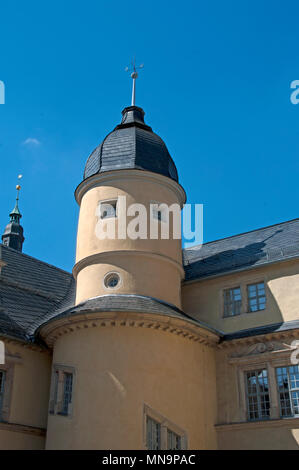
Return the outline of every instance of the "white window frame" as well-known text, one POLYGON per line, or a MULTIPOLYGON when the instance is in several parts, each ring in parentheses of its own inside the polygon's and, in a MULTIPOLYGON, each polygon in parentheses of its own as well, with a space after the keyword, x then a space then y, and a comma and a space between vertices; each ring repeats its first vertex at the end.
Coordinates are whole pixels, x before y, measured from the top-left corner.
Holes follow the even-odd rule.
POLYGON ((73 413, 74 394, 75 384, 75 379, 76 375, 74 367, 57 364, 53 366, 51 386, 49 408, 49 412, 51 415, 55 415, 72 418, 73 413), (68 404, 67 413, 64 409, 65 399, 65 383, 67 374, 72 376, 71 400, 68 404))
POLYGON ((255 315, 253 314, 259 315, 266 312, 268 307, 268 297, 267 293, 268 287, 268 276, 258 277, 252 274, 247 276, 240 280, 233 279, 219 289, 219 310, 218 312, 219 318, 225 321, 232 321, 233 318, 237 319, 242 315, 248 315, 246 314, 255 315), (265 294, 266 300, 265 309, 262 310, 252 311, 249 310, 248 299, 248 285, 261 284, 259 283, 264 283, 265 294), (224 304, 224 292, 227 290, 236 288, 239 287, 241 292, 241 302, 240 313, 235 315, 225 315, 224 312, 225 307, 224 304))
POLYGON ((250 282, 250 283, 246 285, 247 297, 247 313, 255 313, 266 310, 267 304, 266 285, 264 280, 259 280, 261 281, 254 282, 250 282), (256 299, 257 303, 257 310, 251 310, 250 301, 252 299, 256 299), (258 290, 258 285, 263 283, 264 287, 264 295, 259 295, 258 290), (255 290, 256 296, 254 297, 250 297, 249 294, 249 288, 255 286, 255 290), (260 308, 260 303, 259 299, 262 297, 265 297, 265 306, 264 308, 260 308))
POLYGON ((148 450, 147 445, 147 418, 149 418, 156 422, 160 425, 160 434, 161 450, 168 450, 168 430, 180 437, 181 443, 181 449, 186 451, 187 447, 187 435, 185 431, 181 428, 169 420, 149 406, 145 404, 144 407, 144 433, 143 431, 144 439, 144 448, 148 450))
POLYGON ((270 419, 271 407, 270 384, 269 385, 268 367, 255 367, 257 368, 244 371, 245 389, 246 393, 247 415, 247 421, 262 421, 270 419), (266 371, 267 382, 268 388, 268 393, 260 392, 259 387, 257 387, 256 393, 252 395, 249 395, 248 384, 248 380, 247 378, 248 374, 255 374, 255 377, 258 381, 258 377, 257 373, 260 371, 266 371), (258 412, 258 417, 254 418, 250 418, 250 404, 249 400, 250 396, 256 396, 257 400, 258 412), (268 395, 269 399, 269 414, 265 416, 262 416, 262 401, 264 395, 268 395))
POLYGON ((299 370, 299 365, 289 364, 290 365, 275 366, 276 389, 277 391, 280 417, 283 419, 284 418, 299 418, 299 409, 297 414, 294 411, 294 405, 293 401, 292 392, 297 392, 297 395, 299 395, 299 386, 294 388, 293 389, 290 385, 290 373, 289 369, 292 367, 298 367, 299 370), (283 369, 283 368, 287 369, 288 387, 290 406, 292 413, 288 415, 283 415, 282 412, 281 400, 278 381, 278 369, 283 369))

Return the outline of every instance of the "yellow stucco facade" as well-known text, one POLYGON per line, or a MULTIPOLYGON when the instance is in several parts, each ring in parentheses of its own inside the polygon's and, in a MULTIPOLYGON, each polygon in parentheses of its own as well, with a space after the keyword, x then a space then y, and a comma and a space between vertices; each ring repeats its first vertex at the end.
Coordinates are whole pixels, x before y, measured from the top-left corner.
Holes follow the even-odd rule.
MULTIPOLYGON (((108 225, 111 221, 100 216, 100 205, 108 201, 117 204, 122 196, 128 204, 141 204, 148 210, 153 201, 183 207, 186 201, 185 192, 176 180, 164 174, 135 167, 103 171, 87 177, 77 188, 75 195, 80 208, 78 227, 76 257, 73 274, 76 284, 74 302, 66 308, 59 304, 55 315, 46 314, 36 327, 35 336, 21 337, 0 333, 0 338, 5 344, 6 354, 5 363, 0 366, 0 449, 9 449, 295 449, 299 448, 299 385, 299 372, 296 363, 296 341, 299 336, 299 253, 260 263, 256 262, 209 275, 186 276, 181 239, 160 237, 100 239, 97 232, 97 224, 108 225), (284 392, 288 406, 283 409, 279 379, 279 373, 288 374, 288 383, 284 382, 284 392), (259 308, 252 310, 251 285, 254 289, 255 299, 259 299, 259 308), (112 285, 106 282, 110 274, 117 275, 112 285)), ((120 223, 120 212, 113 215, 116 231, 120 223)), ((43 298, 52 299, 51 294, 39 293, 43 298)), ((206 260, 196 259, 197 265, 206 260)))

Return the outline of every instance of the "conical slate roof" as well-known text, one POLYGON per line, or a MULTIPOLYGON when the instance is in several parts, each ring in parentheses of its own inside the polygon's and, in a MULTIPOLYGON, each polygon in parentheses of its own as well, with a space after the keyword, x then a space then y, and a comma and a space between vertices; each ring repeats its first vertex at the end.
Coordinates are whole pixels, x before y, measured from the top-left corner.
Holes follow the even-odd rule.
POLYGON ((151 127, 147 126, 144 121, 144 113, 143 109, 135 106, 126 107, 122 112, 123 117, 121 124, 116 127, 91 154, 86 163, 84 174, 84 179, 96 174, 111 170, 132 169, 145 170, 161 174, 178 182, 178 177, 177 170, 164 142, 159 136, 152 131, 151 127))

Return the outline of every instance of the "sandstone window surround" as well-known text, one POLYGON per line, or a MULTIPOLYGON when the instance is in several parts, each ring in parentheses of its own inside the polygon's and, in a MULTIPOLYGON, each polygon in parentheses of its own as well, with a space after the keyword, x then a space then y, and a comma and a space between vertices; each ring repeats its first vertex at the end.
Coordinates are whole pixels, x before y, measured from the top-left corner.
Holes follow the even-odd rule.
POLYGON ((163 450, 178 449, 187 450, 187 436, 185 431, 154 410, 149 405, 144 405, 144 433, 143 431, 144 448, 150 450, 156 450, 160 449, 163 450))
MULTIPOLYGON (((293 349, 289 344, 284 343, 280 343, 276 341, 267 341, 264 343, 258 343, 249 347, 248 352, 244 351, 240 354, 235 354, 230 356, 228 362, 236 368, 236 385, 238 393, 239 422, 251 421, 248 418, 249 411, 248 404, 248 398, 246 381, 247 373, 265 369, 267 372, 268 389, 270 404, 269 419, 281 419, 281 413, 279 391, 277 380, 277 368, 287 367, 292 366, 291 361, 291 356, 293 349)), ((296 418, 299 415, 292 415, 296 418)), ((263 420, 268 419, 264 416, 263 420)), ((259 417, 256 421, 260 421, 259 417)))
POLYGON ((12 391, 14 371, 14 364, 9 362, 5 364, 1 364, 0 371, 0 422, 8 422, 9 420, 11 405, 12 391))
POLYGON ((75 375, 75 367, 57 364, 53 368, 50 395, 49 414, 64 416, 68 417, 72 417, 73 413, 73 399, 74 395, 75 375))
POLYGON ((267 286, 266 279, 254 276, 236 284, 235 280, 232 281, 224 286, 219 292, 219 314, 220 318, 227 319, 245 314, 261 313, 265 311, 267 307, 267 286), (253 306, 255 302, 256 307, 253 306))

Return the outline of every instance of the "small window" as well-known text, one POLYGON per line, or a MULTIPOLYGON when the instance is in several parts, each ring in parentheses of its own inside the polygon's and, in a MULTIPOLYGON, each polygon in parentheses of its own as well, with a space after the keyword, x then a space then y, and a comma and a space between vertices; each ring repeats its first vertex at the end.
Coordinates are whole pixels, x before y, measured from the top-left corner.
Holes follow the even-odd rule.
POLYGON ((117 200, 113 200, 109 201, 104 201, 100 203, 100 218, 103 219, 112 218, 117 216, 117 200))
POLYGON ((66 373, 65 371, 64 376, 63 399, 63 404, 61 413, 65 415, 68 415, 69 405, 72 401, 72 387, 73 375, 70 373, 66 373))
POLYGON ((66 416, 71 415, 72 402, 73 388, 73 373, 68 370, 64 370, 60 368, 54 370, 53 379, 52 398, 50 402, 50 413, 62 415, 66 416))
POLYGON ((253 420, 266 419, 270 417, 270 405, 269 390, 267 369, 259 369, 261 370, 251 371, 245 373, 246 383, 247 398, 248 408, 248 419, 253 420))
POLYGON ((280 411, 281 417, 299 417, 299 366, 297 365, 286 367, 280 367, 276 369, 277 386, 278 388, 280 407, 280 411))
POLYGON ((164 221, 165 217, 165 207, 167 210, 167 207, 165 203, 153 202, 151 204, 151 217, 154 219, 158 220, 159 222, 164 221))
POLYGON ((239 315, 241 312, 242 301, 241 296, 241 291, 240 287, 234 287, 236 288, 225 289, 224 292, 224 317, 239 315))
POLYGON ((104 279, 104 283, 105 287, 111 289, 117 287, 120 281, 120 276, 117 274, 119 273, 108 273, 105 277, 104 279))
POLYGON ((180 450, 181 448, 181 436, 180 436, 174 432, 168 429, 167 432, 167 449, 170 450, 180 450))
POLYGON ((266 306, 266 302, 265 287, 264 282, 259 282, 261 283, 252 284, 247 286, 248 302, 248 308, 249 312, 254 312, 262 310, 264 310, 266 306))
POLYGON ((146 418, 146 439, 147 449, 150 450, 157 450, 161 449, 161 424, 148 416, 146 418))
POLYGON ((1 371, 0 369, 0 421, 2 421, 2 416, 3 400, 4 394, 5 376, 5 371, 1 371))

